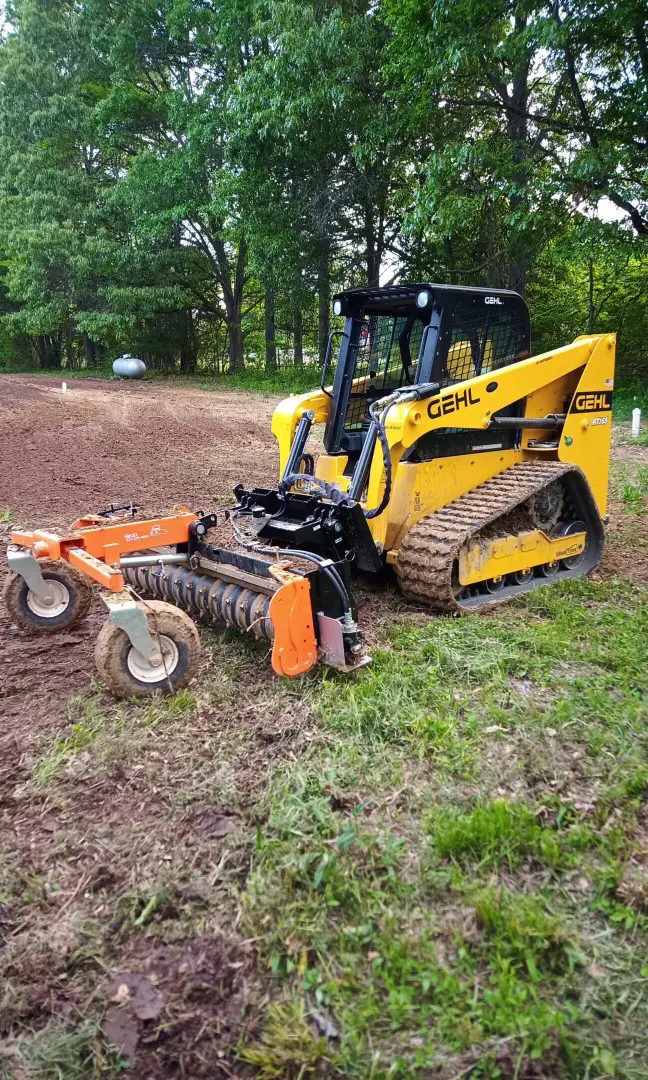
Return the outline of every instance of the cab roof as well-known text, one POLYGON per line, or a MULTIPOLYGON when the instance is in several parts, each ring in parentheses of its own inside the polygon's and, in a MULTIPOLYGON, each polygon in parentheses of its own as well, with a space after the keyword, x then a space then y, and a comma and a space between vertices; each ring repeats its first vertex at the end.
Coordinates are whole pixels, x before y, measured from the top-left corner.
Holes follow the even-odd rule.
POLYGON ((337 300, 341 301, 343 315, 351 315, 360 310, 370 314, 384 312, 396 313, 408 311, 417 308, 416 299, 421 292, 426 291, 430 294, 430 301, 420 311, 428 310, 434 305, 438 307, 461 300, 473 303, 488 297, 494 297, 503 301, 503 306, 526 309, 526 303, 519 293, 506 289, 495 289, 434 283, 419 282, 415 283, 382 287, 368 286, 345 290, 334 295, 333 304, 337 300))

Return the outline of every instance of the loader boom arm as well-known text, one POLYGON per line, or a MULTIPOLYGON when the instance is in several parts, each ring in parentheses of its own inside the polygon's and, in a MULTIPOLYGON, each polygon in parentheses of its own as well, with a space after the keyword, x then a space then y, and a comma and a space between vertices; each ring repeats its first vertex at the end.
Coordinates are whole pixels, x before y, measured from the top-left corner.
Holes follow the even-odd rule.
POLYGON ((273 414, 271 429, 273 434, 277 440, 279 448, 280 462, 279 474, 283 475, 290 453, 298 422, 304 414, 310 411, 314 413, 313 423, 325 423, 328 418, 331 398, 325 390, 319 389, 305 394, 293 396, 283 400, 276 407, 273 414))
MULTIPOLYGON (((577 383, 565 420, 557 451, 558 460, 580 464, 594 456, 600 459, 600 475, 593 477, 592 487, 602 514, 605 510, 611 425, 609 421, 615 357, 615 336, 610 334, 579 338, 571 344, 449 387, 427 400, 397 404, 389 412, 385 426, 394 477, 405 452, 428 432, 445 428, 488 429, 495 413, 519 400, 526 399, 525 415, 534 417, 534 396, 574 373, 577 383)), ((373 456, 367 496, 368 506, 379 503, 385 479, 381 448, 377 446, 373 456)))

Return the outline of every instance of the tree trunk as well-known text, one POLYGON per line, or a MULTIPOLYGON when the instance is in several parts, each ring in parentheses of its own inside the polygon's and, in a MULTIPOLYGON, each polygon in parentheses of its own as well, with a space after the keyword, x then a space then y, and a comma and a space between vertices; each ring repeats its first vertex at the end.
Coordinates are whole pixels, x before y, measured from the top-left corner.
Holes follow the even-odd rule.
POLYGON ((450 236, 444 236, 443 241, 443 251, 448 281, 451 285, 455 283, 455 266, 454 253, 452 239, 450 236))
POLYGON ((86 367, 91 368, 96 366, 96 349, 95 344, 85 330, 82 335, 83 341, 83 348, 86 367))
POLYGON ((197 347, 192 309, 188 308, 179 312, 179 316, 181 335, 180 362, 180 370, 182 374, 193 375, 196 373, 197 363, 197 347))
POLYGON ((60 369, 61 363, 61 358, 60 343, 56 335, 43 334, 37 336, 34 340, 34 344, 37 354, 39 362, 39 366, 45 370, 53 370, 60 369))
POLYGON ((644 5, 637 5, 635 12, 634 31, 640 58, 641 66, 644 80, 648 84, 648 41, 646 33, 646 14, 644 5))
POLYGON ((324 364, 326 355, 330 330, 330 269, 329 264, 330 246, 327 239, 323 245, 318 256, 317 273, 318 301, 318 344, 320 365, 324 364))
POLYGON ((303 314, 300 308, 295 312, 294 321, 294 336, 293 359, 295 366, 303 366, 303 314))
POLYGON ((377 249, 377 242, 373 211, 373 207, 368 205, 365 210, 365 233, 366 251, 367 285, 378 285, 380 273, 380 256, 377 249))
POLYGON ((232 315, 228 320, 229 348, 228 347, 229 363, 229 372, 233 374, 244 370, 245 365, 244 354, 244 344, 241 321, 242 312, 239 306, 237 310, 232 315))
POLYGON ((593 333, 596 320, 596 315, 594 303, 594 265, 591 259, 588 262, 588 318, 587 331, 589 335, 593 333))
POLYGON ((244 351, 244 341, 242 328, 243 294, 246 282, 247 244, 245 239, 240 239, 235 265, 232 266, 231 257, 222 238, 213 237, 212 242, 215 253, 218 271, 216 276, 222 291, 225 310, 228 338, 229 372, 235 373, 243 370, 245 366, 244 351))
POLYGON ((75 350, 75 342, 72 327, 68 324, 65 328, 62 339, 61 350, 61 356, 62 366, 65 366, 69 371, 81 367, 81 362, 75 350), (65 359, 65 364, 63 365, 63 359, 65 359))
POLYGON ((244 343, 242 327, 242 296, 229 289, 224 289, 223 293, 226 312, 226 321, 228 337, 228 355, 229 359, 228 370, 232 374, 242 371, 245 367, 244 352, 244 343))
POLYGON ((243 292, 246 281, 247 244, 245 240, 240 240, 234 275, 233 287, 225 292, 227 304, 227 295, 229 292, 228 324, 229 334, 229 369, 231 373, 241 371, 245 368, 244 347, 244 342, 242 326, 243 300, 243 292))
MULTIPOLYGON (((528 86, 529 64, 528 59, 524 59, 521 67, 514 75, 509 101, 512 107, 507 110, 507 133, 510 141, 512 157, 514 166, 512 176, 514 189, 509 199, 509 210, 513 220, 527 201, 528 175, 527 155, 528 151, 528 86)), ((508 286, 524 295, 526 288, 528 257, 525 240, 525 230, 514 223, 509 244, 509 263, 508 286)), ((515 31, 517 35, 523 34, 527 23, 526 16, 515 16, 515 31)))
POLYGON ((275 313, 275 294, 273 289, 267 289, 265 295, 265 368, 267 372, 273 372, 277 370, 277 358, 275 313))
POLYGON ((21 364, 28 365, 33 362, 34 356, 37 351, 35 347, 34 339, 26 333, 21 333, 12 338, 12 352, 13 358, 21 364))

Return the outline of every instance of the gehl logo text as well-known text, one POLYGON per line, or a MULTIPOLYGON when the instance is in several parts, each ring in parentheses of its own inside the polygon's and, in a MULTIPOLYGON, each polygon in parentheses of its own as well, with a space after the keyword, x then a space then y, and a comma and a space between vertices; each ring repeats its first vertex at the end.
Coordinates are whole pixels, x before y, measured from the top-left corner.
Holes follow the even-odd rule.
POLYGON ((586 392, 579 392, 575 395, 572 406, 571 411, 575 413, 595 412, 610 411, 612 407, 612 393, 609 391, 588 391, 586 392))
POLYGON ((453 413, 464 406, 472 405, 477 403, 482 399, 478 398, 470 387, 465 390, 452 392, 432 399, 428 406, 428 415, 432 419, 453 413))

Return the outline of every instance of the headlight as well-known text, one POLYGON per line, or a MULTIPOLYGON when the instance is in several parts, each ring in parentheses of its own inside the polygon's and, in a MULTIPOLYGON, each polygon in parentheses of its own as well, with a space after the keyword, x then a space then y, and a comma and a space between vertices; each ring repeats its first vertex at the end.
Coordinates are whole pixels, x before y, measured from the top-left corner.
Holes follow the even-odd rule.
POLYGON ((334 315, 339 316, 342 314, 342 303, 340 299, 336 299, 333 304, 333 311, 334 315))
POLYGON ((416 301, 416 306, 421 309, 427 307, 430 299, 429 294, 427 290, 422 290, 417 294, 416 301))

